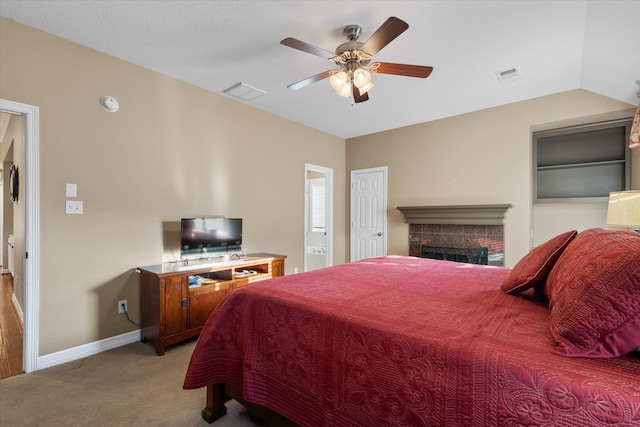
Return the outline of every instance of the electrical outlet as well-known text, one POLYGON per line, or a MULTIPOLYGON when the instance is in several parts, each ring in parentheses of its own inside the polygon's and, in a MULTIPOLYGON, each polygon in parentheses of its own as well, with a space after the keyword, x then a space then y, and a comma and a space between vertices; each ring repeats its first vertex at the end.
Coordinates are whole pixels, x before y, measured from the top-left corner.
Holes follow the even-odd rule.
POLYGON ((66 200, 65 211, 66 214, 71 214, 82 215, 83 213, 83 201, 73 200, 66 200))
POLYGON ((121 300, 119 301, 118 302, 118 313, 125 313, 127 310, 128 312, 127 300, 121 300))

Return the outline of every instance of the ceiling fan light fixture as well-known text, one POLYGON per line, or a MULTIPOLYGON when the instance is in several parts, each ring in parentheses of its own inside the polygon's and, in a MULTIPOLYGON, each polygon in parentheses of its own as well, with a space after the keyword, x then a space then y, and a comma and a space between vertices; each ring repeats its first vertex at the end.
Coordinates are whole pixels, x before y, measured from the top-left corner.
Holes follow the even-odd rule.
POLYGON ((348 86, 347 84, 349 79, 347 73, 343 71, 339 72, 331 75, 330 79, 330 83, 336 92, 340 93, 340 91, 345 87, 343 86, 348 86))
POLYGON ((370 82, 365 85, 361 87, 359 87, 359 91, 361 95, 363 95, 369 91, 370 89, 374 87, 374 84, 370 82))
MULTIPOLYGON (((357 68, 353 74, 353 81, 355 86, 361 89, 365 87, 370 84, 371 78, 371 74, 367 71, 362 68, 357 68)), ((362 89, 361 92, 362 94, 362 89)))
POLYGON ((351 85, 349 84, 344 84, 341 88, 340 90, 336 90, 336 93, 341 96, 344 97, 348 98, 351 97, 351 85))
POLYGON ((350 25, 344 28, 344 35, 349 41, 338 46, 334 52, 323 49, 290 37, 283 39, 280 44, 309 53, 333 62, 339 68, 325 71, 288 86, 288 88, 296 90, 326 78, 329 78, 331 85, 338 95, 345 97, 353 96, 355 104, 369 100, 368 91, 374 86, 371 82, 371 72, 421 78, 427 78, 431 73, 434 67, 417 65, 380 62, 370 63, 374 55, 410 27, 407 23, 396 17, 390 17, 363 43, 358 41, 362 29, 356 25, 350 25))

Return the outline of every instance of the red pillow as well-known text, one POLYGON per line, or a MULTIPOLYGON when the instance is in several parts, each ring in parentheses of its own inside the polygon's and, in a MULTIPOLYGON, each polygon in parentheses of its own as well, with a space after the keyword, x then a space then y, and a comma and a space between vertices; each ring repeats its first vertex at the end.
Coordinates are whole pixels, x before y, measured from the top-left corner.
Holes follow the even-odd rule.
POLYGON ((551 332, 557 344, 556 353, 570 357, 615 357, 632 351, 640 345, 640 235, 630 231, 611 231, 600 229, 591 229, 578 234, 561 255, 547 278, 545 289, 550 303, 550 320, 551 332))
POLYGON ((564 250, 577 234, 577 230, 573 230, 561 234, 538 246, 531 251, 520 260, 503 281, 500 288, 506 293, 515 294, 528 289, 544 281, 554 265, 564 250))

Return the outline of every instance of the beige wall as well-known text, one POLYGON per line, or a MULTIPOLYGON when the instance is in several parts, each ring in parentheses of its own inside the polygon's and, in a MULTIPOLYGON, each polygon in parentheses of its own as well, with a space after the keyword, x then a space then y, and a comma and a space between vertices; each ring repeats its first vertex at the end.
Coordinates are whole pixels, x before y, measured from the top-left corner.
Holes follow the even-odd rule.
POLYGON ((345 141, 269 114, 247 105, 203 90, 16 23, 0 17, 0 98, 40 107, 40 240, 41 246, 39 352, 43 355, 138 329, 117 312, 117 300, 127 299, 132 319, 139 320, 139 279, 133 269, 141 265, 156 264, 176 256, 164 231, 175 233, 177 221, 184 216, 217 215, 244 218, 244 240, 248 250, 286 254, 286 273, 303 268, 303 227, 305 162, 334 169, 335 206, 334 264, 344 262, 345 141), (65 183, 77 183, 78 199, 84 201, 84 215, 65 215, 65 183), (109 114, 98 105, 102 95, 113 95, 120 103, 120 111, 109 114))
MULTIPOLYGON (((544 205, 544 214, 532 215, 532 131, 564 125, 582 123, 618 117, 632 117, 634 110, 631 105, 582 90, 576 90, 403 128, 347 140, 347 171, 378 166, 388 166, 388 254, 408 254, 408 227, 397 207, 408 206, 486 204, 513 204, 506 215, 505 230, 505 264, 511 267, 534 246, 545 241, 555 233, 576 227, 580 229, 604 226, 603 203, 582 203, 569 208, 570 215, 566 212, 567 206, 544 205), (535 228, 535 237, 531 237, 531 228, 535 228)), ((640 168, 640 162, 636 162, 636 169, 640 168)))

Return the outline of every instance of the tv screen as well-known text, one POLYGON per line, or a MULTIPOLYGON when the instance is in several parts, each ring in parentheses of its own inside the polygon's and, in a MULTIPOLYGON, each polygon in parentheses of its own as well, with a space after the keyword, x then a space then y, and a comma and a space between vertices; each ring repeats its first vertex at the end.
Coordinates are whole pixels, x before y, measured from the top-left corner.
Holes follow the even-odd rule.
POLYGON ((242 242, 242 218, 185 218, 181 220, 181 258, 205 258, 230 253, 237 253, 241 252, 242 242))

